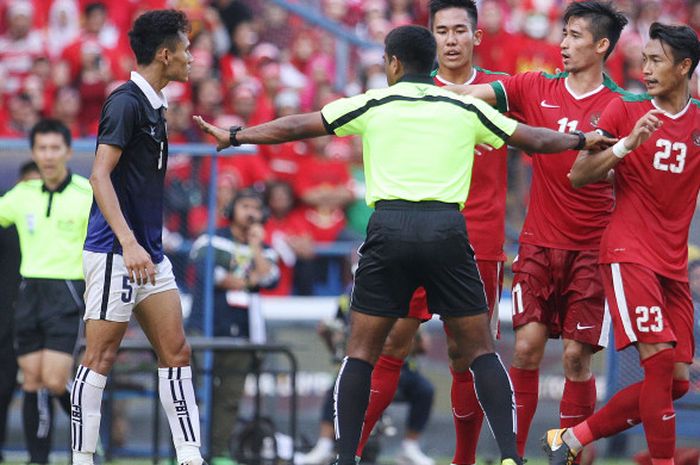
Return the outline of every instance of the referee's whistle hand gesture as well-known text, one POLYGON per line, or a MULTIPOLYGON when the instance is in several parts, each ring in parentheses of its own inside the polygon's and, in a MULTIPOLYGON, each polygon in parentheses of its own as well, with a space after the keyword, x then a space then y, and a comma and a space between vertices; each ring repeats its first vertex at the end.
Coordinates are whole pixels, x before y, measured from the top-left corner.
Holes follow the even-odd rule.
POLYGON ((140 244, 135 240, 122 244, 123 258, 130 282, 135 283, 140 286, 149 282, 155 286, 156 273, 155 268, 150 256, 140 244))
POLYGON ((220 151, 230 146, 231 145, 230 138, 230 133, 229 131, 215 126, 207 122, 199 115, 195 115, 193 118, 200 128, 206 133, 213 136, 217 142, 217 151, 220 151))

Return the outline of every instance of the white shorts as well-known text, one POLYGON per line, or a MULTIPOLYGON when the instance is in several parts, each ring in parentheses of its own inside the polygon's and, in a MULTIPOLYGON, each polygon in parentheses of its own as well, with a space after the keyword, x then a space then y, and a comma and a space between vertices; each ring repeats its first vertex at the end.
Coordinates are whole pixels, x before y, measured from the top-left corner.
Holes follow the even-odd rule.
POLYGON ((168 258, 164 256, 163 260, 156 265, 156 282, 154 286, 150 283, 140 285, 130 282, 122 256, 118 254, 83 251, 83 266, 86 288, 84 297, 86 306, 84 320, 97 319, 119 322, 128 322, 135 307, 148 296, 177 288, 171 264, 168 258))

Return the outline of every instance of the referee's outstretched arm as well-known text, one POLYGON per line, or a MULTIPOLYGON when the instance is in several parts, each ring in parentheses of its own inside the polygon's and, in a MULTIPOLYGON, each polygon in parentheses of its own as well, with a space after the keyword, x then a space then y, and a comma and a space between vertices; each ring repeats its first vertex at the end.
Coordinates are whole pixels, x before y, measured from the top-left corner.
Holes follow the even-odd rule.
POLYGON ((249 143, 254 144, 276 144, 290 141, 327 135, 332 134, 324 121, 321 112, 315 112, 286 116, 272 121, 248 128, 233 127, 228 130, 217 127, 205 121, 199 116, 192 116, 204 132, 213 136, 217 142, 217 150, 222 150, 232 145, 236 146, 249 143))
POLYGON ((543 127, 534 127, 519 122, 514 132, 507 140, 508 144, 516 147, 531 153, 557 153, 569 150, 589 150, 598 151, 603 150, 615 143, 617 139, 611 138, 592 131, 585 134, 579 131, 568 133, 563 133, 543 127))
MULTIPOLYGON (((199 116, 192 117, 204 132, 213 136, 217 142, 217 150, 222 150, 232 145, 251 144, 275 144, 307 138, 316 137, 332 134, 323 118, 321 111, 287 116, 272 121, 248 128, 233 127, 228 130, 217 127, 205 121, 199 116)), ((615 143, 616 139, 610 138, 593 131, 585 134, 581 133, 563 133, 546 128, 529 126, 525 124, 519 123, 515 131, 507 140, 508 144, 532 153, 557 153, 572 149, 601 151, 615 143)))

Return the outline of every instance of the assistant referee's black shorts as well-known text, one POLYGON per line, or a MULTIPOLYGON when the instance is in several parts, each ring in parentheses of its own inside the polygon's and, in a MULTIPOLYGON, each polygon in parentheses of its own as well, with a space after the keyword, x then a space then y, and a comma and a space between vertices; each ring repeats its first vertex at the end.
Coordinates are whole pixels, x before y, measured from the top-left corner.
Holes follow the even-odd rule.
POLYGON ((457 205, 438 202, 412 202, 394 200, 377 202, 375 211, 369 221, 366 240, 359 250, 360 260, 355 276, 351 306, 353 310, 373 315, 393 317, 405 317, 408 313, 410 300, 415 290, 421 285, 426 289, 429 311, 444 316, 464 316, 480 314, 488 311, 483 285, 474 258, 474 253, 468 241, 465 220, 457 205))
POLYGON ((20 286, 16 306, 14 325, 16 354, 19 356, 46 349, 72 354, 75 347, 81 320, 81 314, 84 310, 83 295, 86 287, 83 280, 35 279, 23 279, 20 286))

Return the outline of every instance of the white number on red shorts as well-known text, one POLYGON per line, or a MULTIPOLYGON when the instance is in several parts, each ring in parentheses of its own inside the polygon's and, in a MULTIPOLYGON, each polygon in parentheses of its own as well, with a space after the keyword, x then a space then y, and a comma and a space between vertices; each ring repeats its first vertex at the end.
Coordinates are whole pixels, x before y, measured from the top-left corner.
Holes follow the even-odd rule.
POLYGON ((524 313, 524 308, 522 294, 522 289, 520 283, 518 283, 513 287, 512 294, 512 314, 515 315, 518 313, 524 313))
POLYGON ((649 307, 643 306, 638 306, 635 310, 637 326, 638 331, 643 333, 652 332, 659 332, 663 331, 663 319, 660 307, 656 306, 649 307))

